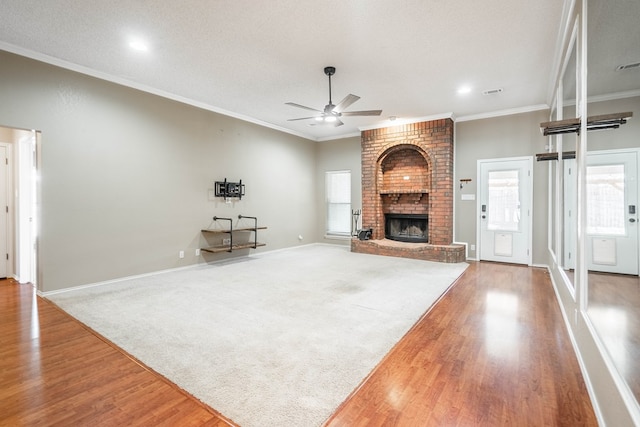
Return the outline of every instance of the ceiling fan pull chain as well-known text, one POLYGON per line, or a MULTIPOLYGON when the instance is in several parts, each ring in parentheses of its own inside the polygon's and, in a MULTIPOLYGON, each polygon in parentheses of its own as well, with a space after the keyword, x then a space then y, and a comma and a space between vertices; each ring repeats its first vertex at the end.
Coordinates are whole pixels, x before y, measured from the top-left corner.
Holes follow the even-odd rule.
POLYGON ((332 97, 331 80, 331 74, 328 74, 329 84, 329 105, 333 105, 332 102, 332 97))

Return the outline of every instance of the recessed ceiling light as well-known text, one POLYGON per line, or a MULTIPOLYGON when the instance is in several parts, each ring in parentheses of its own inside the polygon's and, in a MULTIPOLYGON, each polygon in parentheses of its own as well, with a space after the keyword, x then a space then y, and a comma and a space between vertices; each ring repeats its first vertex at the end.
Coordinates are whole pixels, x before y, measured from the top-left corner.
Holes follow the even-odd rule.
POLYGON ((471 92, 471 88, 472 87, 464 85, 466 86, 461 86, 457 91, 457 93, 463 95, 463 94, 467 94, 471 92))
POLYGON ((143 41, 139 39, 131 39, 128 46, 134 50, 139 51, 145 52, 143 51, 148 51, 148 45, 143 41))

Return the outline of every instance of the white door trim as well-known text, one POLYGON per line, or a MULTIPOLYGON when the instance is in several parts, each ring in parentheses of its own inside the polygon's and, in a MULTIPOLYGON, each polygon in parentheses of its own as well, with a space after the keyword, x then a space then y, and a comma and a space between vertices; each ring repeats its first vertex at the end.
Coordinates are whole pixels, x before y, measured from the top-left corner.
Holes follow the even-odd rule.
POLYGON ((18 237, 17 241, 19 254, 18 259, 17 272, 18 278, 21 283, 29 282, 36 285, 36 265, 35 242, 36 232, 35 228, 36 214, 35 201, 37 184, 35 178, 37 172, 36 165, 36 146, 37 134, 33 130, 30 136, 21 138, 17 143, 18 153, 17 159, 18 169, 18 215, 18 237))
MULTIPOLYGON (((13 158, 12 143, 0 142, 0 146, 5 148, 6 167, 5 172, 5 186, 1 189, 5 194, 5 199, 6 205, 0 207, 1 209, 6 210, 6 229, 4 233, 6 238, 6 253, 0 254, 1 258, 0 262, 5 263, 5 274, 7 278, 15 276, 15 267, 14 234, 14 218, 13 214, 14 210, 13 187, 14 180, 13 171, 13 158)), ((3 158, 0 161, 5 162, 3 158)))

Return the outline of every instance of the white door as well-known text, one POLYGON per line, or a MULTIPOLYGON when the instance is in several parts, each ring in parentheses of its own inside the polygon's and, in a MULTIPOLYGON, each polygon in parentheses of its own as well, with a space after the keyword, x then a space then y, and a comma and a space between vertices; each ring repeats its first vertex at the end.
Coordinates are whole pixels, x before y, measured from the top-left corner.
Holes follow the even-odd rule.
POLYGON ((8 211, 7 188, 8 182, 7 147, 0 144, 0 278, 7 278, 8 262, 8 219, 8 211))
POLYGON ((638 275, 639 270, 638 249, 638 186, 637 182, 638 166, 638 151, 618 151, 590 152, 587 157, 586 187, 587 191, 586 250, 588 269, 594 271, 638 275))
POLYGON ((522 158, 490 160, 479 160, 478 165, 480 187, 478 200, 480 260, 496 261, 531 265, 531 219, 532 197, 532 157, 522 158))

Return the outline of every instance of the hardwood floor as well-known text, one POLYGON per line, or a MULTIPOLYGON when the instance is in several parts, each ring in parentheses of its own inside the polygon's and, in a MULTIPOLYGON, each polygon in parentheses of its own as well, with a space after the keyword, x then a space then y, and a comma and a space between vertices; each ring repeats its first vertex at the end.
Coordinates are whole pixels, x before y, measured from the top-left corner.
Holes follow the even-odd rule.
MULTIPOLYGON (((327 426, 522 426, 596 426, 596 420, 546 270, 489 263, 472 263, 466 272, 434 308, 425 315, 326 423, 327 426)), ((113 346, 43 299, 35 296, 32 287, 5 280, 0 285, 0 425, 75 425, 203 425, 212 426, 233 425, 221 416, 113 346)))
POLYGON ((588 313, 598 334, 602 340, 617 369, 624 379, 638 401, 640 401, 640 276, 588 272, 589 294, 588 313))
POLYGON ((0 425, 5 426, 229 426, 225 419, 159 375, 138 363, 122 351, 104 340, 49 302, 36 296, 32 286, 5 280, 0 283, 0 425))
POLYGON ((585 426, 598 425, 546 270, 493 263, 472 263, 459 281, 389 354, 354 395, 336 411, 326 426, 585 426))

